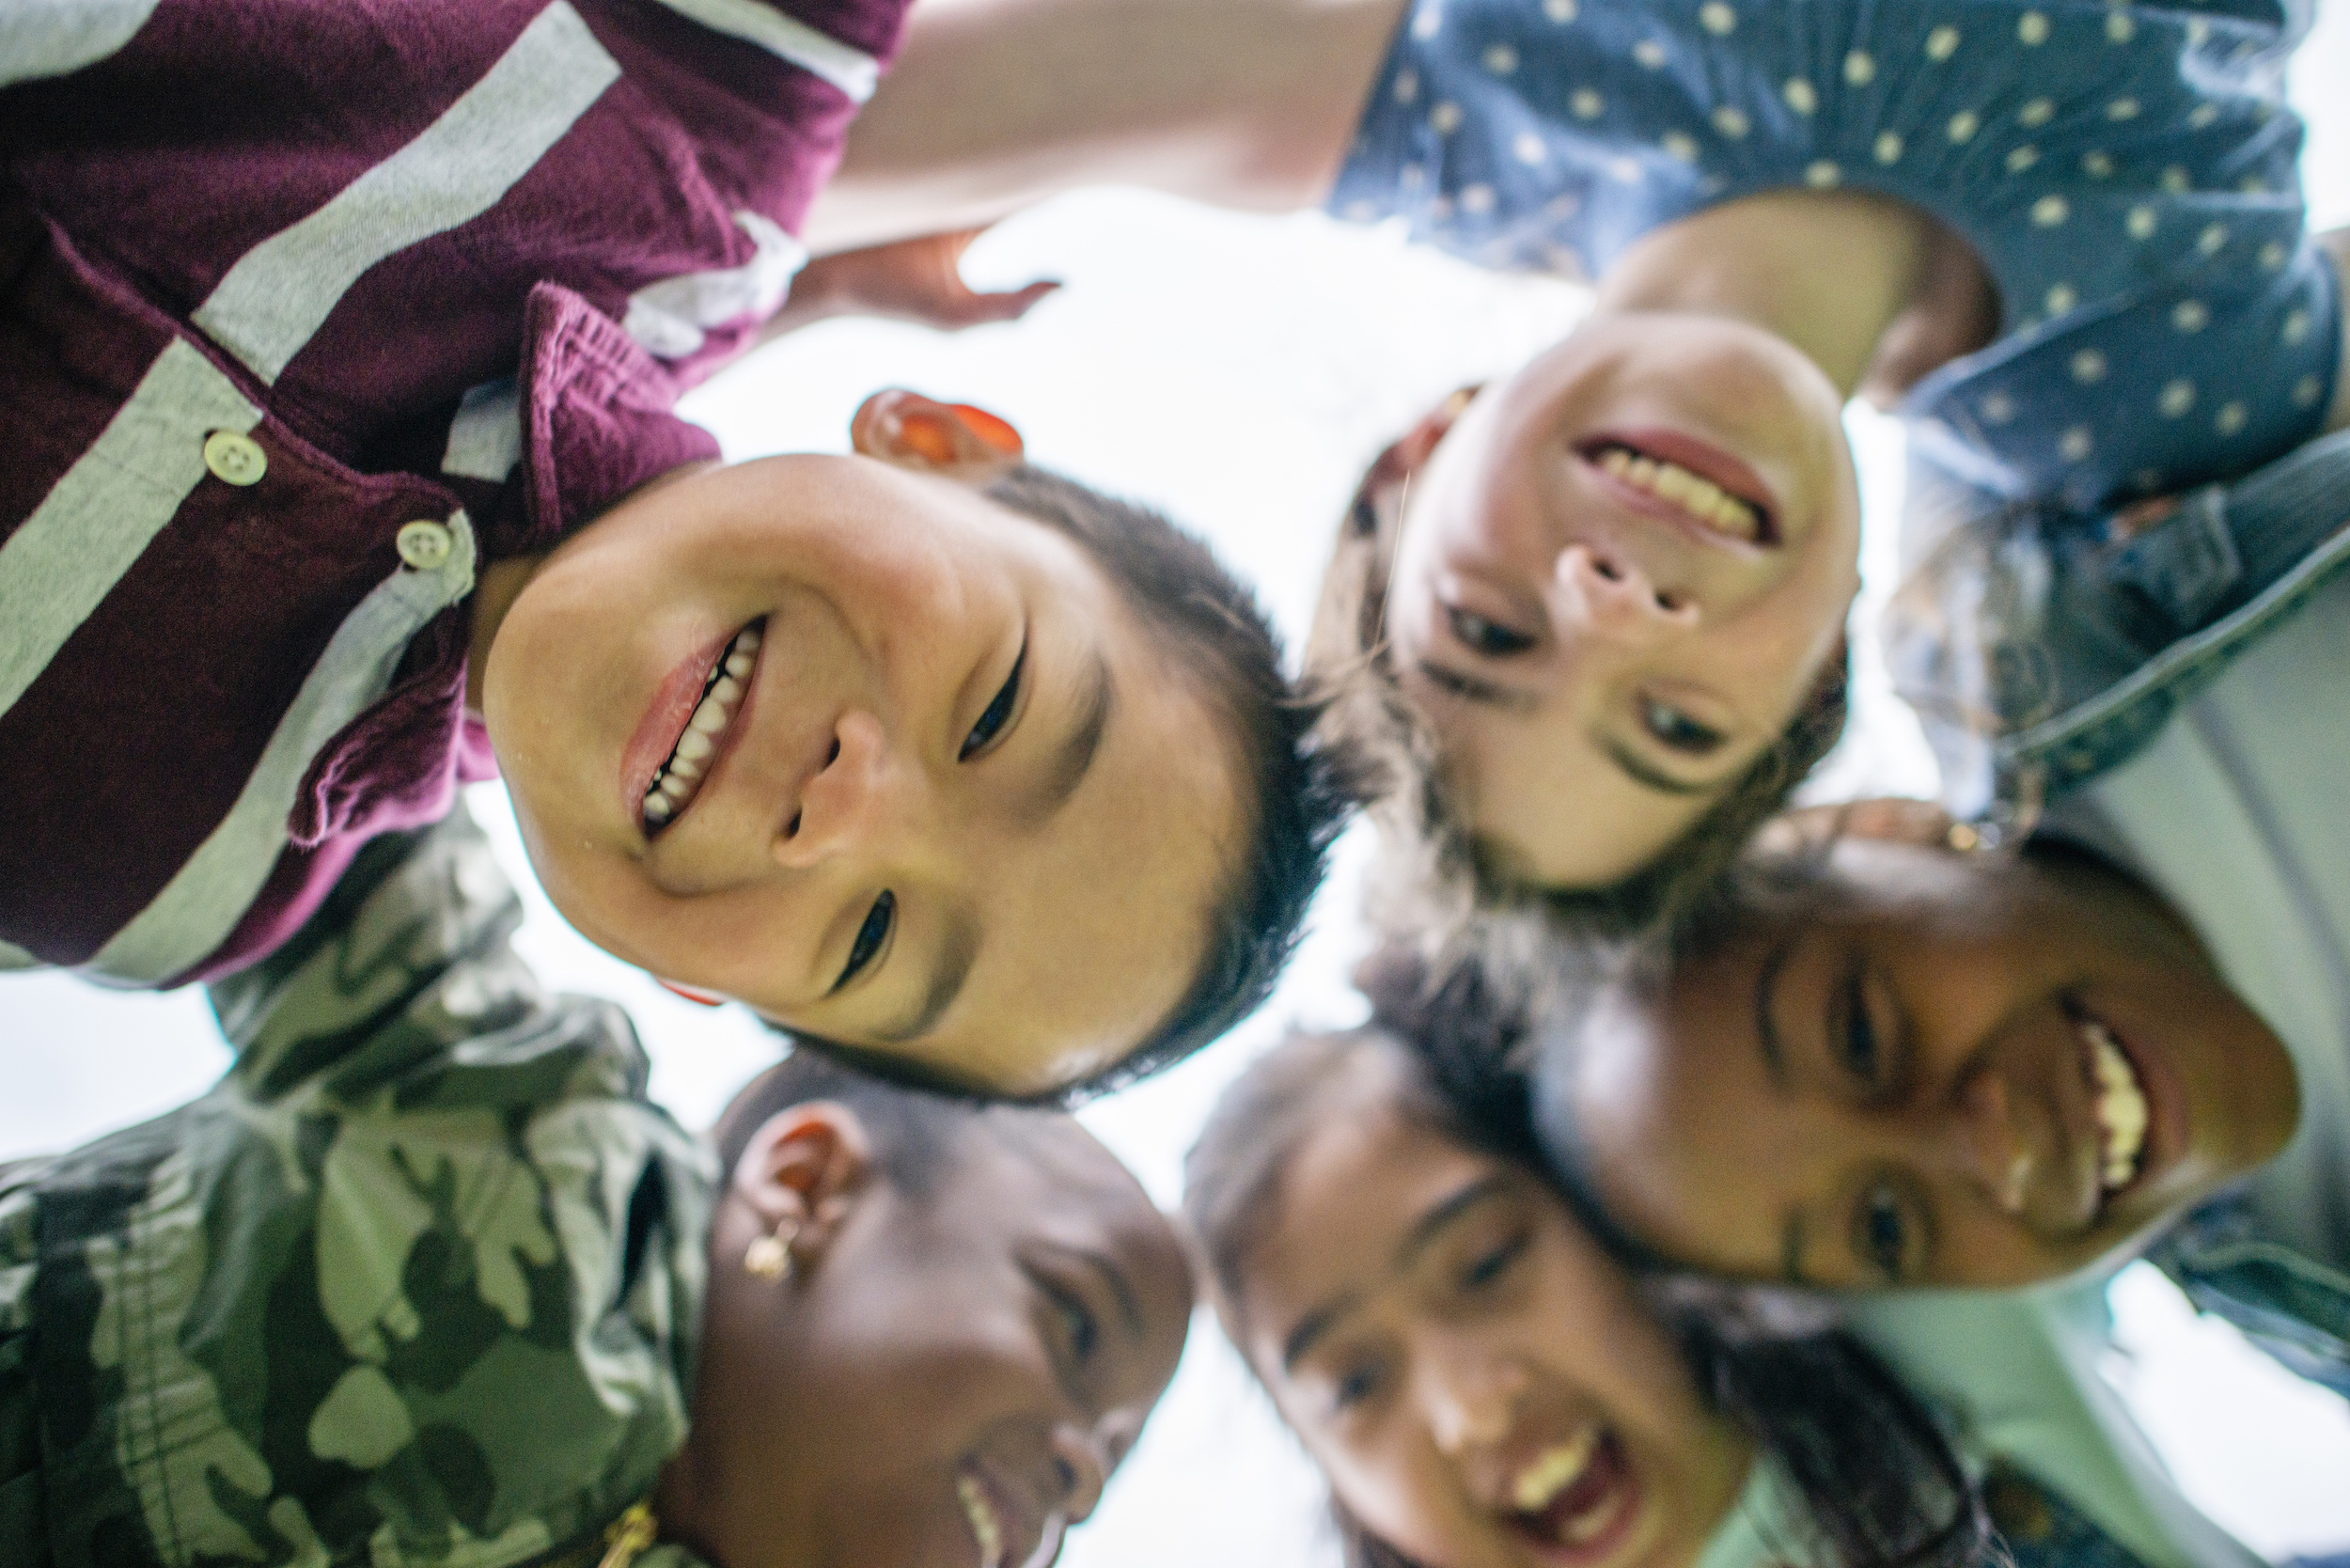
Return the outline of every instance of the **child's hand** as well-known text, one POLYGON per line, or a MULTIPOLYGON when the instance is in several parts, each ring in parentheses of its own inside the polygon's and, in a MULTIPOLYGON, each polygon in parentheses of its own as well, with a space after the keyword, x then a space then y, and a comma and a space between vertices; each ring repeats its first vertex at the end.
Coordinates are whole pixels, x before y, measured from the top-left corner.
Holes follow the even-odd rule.
POLYGON ((980 323, 1015 321, 1061 285, 1045 279, 1008 292, 978 292, 967 287, 958 269, 961 257, 983 227, 901 241, 812 259, 799 274, 785 305, 760 336, 763 339, 827 317, 854 314, 906 321, 950 332, 980 323))

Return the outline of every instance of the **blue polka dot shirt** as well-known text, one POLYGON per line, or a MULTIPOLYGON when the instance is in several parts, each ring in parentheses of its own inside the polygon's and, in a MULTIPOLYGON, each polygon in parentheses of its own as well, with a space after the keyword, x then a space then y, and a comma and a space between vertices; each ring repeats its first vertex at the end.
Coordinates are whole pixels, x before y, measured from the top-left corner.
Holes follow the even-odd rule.
POLYGON ((2282 64, 2307 16, 2264 0, 2218 0, 2164 8, 2090 0, 1950 0, 1886 6, 1852 0, 1414 0, 1378 78, 1330 207, 1348 220, 1405 219, 1415 236, 1490 266, 1590 276, 1647 231, 1720 201, 1779 187, 1867 188, 1919 206, 1969 240, 2000 293, 1997 339, 1922 380, 1903 405, 1916 455, 1997 498, 2047 497, 2082 510, 2244 472, 2314 434, 2332 392, 2340 334, 2335 276, 2308 234, 2296 164, 2303 126, 2281 102, 2282 64))

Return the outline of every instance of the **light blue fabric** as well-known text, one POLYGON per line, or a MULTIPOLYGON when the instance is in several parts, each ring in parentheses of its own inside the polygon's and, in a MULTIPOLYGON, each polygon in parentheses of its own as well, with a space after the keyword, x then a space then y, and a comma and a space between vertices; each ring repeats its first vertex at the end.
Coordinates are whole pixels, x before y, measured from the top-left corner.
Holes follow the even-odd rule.
POLYGON ((1968 238, 1999 290, 2003 316, 1996 341, 1923 380, 1903 406, 1915 450, 1959 480, 1999 498, 2044 497, 2081 510, 2246 472, 2312 435, 2332 391, 2340 308, 2332 272, 2307 235, 2296 165, 2303 127, 2280 101, 2282 60, 2307 24, 2301 4, 2239 0, 2166 8, 2084 0, 1943 0, 1887 7, 1845 0, 1658 0, 1634 7, 1586 0, 1415 0, 1380 74, 1329 205, 1348 220, 1404 217, 1415 236, 1491 266, 1595 274, 1647 231, 1724 199, 1788 186, 1866 188, 1913 202, 1968 238))

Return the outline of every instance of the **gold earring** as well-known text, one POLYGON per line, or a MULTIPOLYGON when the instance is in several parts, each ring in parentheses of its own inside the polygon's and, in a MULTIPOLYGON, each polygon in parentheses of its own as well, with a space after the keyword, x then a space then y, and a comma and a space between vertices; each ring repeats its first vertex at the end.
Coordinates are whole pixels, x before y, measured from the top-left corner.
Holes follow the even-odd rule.
POLYGON ((756 1237, 746 1247, 743 1261, 744 1269, 753 1277, 772 1283, 788 1279, 793 1272, 794 1261, 791 1249, 800 1228, 798 1220, 788 1218, 778 1221, 775 1231, 756 1237))

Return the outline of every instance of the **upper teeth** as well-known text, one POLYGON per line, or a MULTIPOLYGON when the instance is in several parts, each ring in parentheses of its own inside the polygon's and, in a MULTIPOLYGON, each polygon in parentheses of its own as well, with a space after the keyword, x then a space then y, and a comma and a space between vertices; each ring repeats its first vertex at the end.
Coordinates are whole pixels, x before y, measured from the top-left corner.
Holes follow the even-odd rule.
POLYGON ((1002 1530, 993 1507, 978 1479, 966 1473, 957 1476, 956 1491, 979 1549, 979 1568, 1002 1568, 1003 1559, 1002 1530))
POLYGON ((2148 1122, 2148 1106, 2133 1065, 2103 1023, 2084 1019, 2078 1028, 2092 1046, 2097 1090, 2096 1112, 2104 1137, 2101 1179, 2102 1187, 2109 1193, 2127 1184, 2137 1174, 2148 1122))
POLYGON ((755 666, 755 655, 762 637, 757 622, 738 632, 711 670, 702 698, 676 745, 655 775, 643 802, 647 827, 658 827, 682 811, 697 793, 717 739, 731 719, 745 689, 744 682, 755 666))
POLYGON ((1521 1472, 1514 1482, 1512 1500, 1519 1511, 1531 1513, 1545 1508, 1561 1491, 1580 1478, 1590 1464, 1598 1447, 1599 1434, 1595 1428, 1586 1427, 1570 1439, 1544 1451, 1521 1472))
POLYGON ((1711 480, 1675 463, 1657 460, 1625 447, 1611 446, 1601 450, 1595 461, 1604 471, 1671 503, 1703 525, 1749 542, 1761 537, 1761 515, 1752 505, 1724 491, 1711 480))

